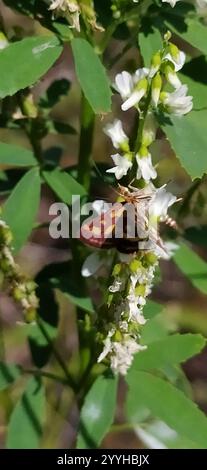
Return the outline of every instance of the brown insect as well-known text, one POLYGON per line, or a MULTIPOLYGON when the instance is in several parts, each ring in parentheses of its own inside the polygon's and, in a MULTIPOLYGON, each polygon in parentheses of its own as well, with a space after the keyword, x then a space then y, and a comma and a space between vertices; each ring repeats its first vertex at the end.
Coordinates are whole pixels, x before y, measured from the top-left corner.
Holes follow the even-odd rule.
POLYGON ((93 247, 109 249, 114 247, 119 251, 123 253, 132 253, 138 251, 139 247, 139 242, 148 241, 148 235, 146 234, 147 222, 147 215, 146 213, 148 206, 145 202, 150 200, 153 193, 149 193, 143 194, 143 190, 136 189, 130 185, 129 189, 123 186, 119 185, 118 195, 122 200, 114 204, 107 212, 103 212, 99 215, 91 220, 84 222, 82 226, 80 240, 93 247))

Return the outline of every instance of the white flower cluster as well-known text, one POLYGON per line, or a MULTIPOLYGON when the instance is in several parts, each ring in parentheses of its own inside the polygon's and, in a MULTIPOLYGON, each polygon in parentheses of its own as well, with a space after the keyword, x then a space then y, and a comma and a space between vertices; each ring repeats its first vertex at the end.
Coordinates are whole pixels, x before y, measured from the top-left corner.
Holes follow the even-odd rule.
POLYGON ((49 10, 53 11, 54 16, 58 16, 65 17, 71 26, 73 28, 80 32, 80 15, 82 14, 83 18, 92 28, 96 30, 102 31, 104 30, 101 26, 97 24, 96 19, 96 15, 94 7, 94 3, 93 0, 82 1, 76 0, 49 0, 50 2, 49 10))
POLYGON ((55 15, 60 16, 62 16, 66 18, 73 28, 80 32, 80 21, 79 23, 80 10, 79 6, 76 0, 51 0, 51 5, 49 6, 49 10, 53 11, 55 15))
MULTIPOLYGON (((107 358, 110 362, 110 366, 114 373, 118 373, 125 375, 133 360, 134 354, 146 348, 139 343, 141 336, 140 328, 146 323, 143 313, 143 309, 146 303, 147 298, 151 292, 155 271, 160 257, 168 259, 172 256, 177 248, 177 244, 170 242, 165 243, 160 239, 155 239, 152 231, 151 238, 151 245, 150 249, 129 255, 119 254, 120 262, 116 264, 113 270, 113 281, 109 288, 108 306, 113 319, 106 327, 107 332, 103 342, 104 346, 103 350, 99 356, 98 363, 107 358)), ((166 191, 165 186, 157 189, 152 185, 149 186, 153 194, 150 203, 149 210, 151 218, 159 218, 160 221, 165 218, 168 208, 176 201, 176 197, 166 191)), ((84 264, 82 272, 85 276, 94 274, 95 270, 99 269, 104 260, 96 253, 91 255, 84 264)))
MULTIPOLYGON (((113 270, 111 283, 108 289, 108 309, 107 318, 104 318, 100 332, 100 341, 103 347, 98 358, 98 362, 103 361, 111 366, 114 373, 126 374, 132 362, 134 354, 145 347, 140 343, 141 335, 141 329, 146 321, 143 314, 143 309, 147 298, 151 292, 155 271, 158 264, 159 258, 169 259, 178 247, 175 243, 163 241, 158 233, 157 228, 159 222, 167 220, 168 208, 177 201, 177 197, 166 190, 166 185, 157 188, 153 182, 157 176, 157 169, 153 166, 151 154, 149 149, 156 137, 157 126, 154 114, 158 108, 166 113, 183 116, 192 109, 192 97, 187 94, 188 90, 186 85, 182 85, 177 74, 184 64, 186 55, 170 42, 170 33, 167 33, 164 38, 163 49, 155 54, 152 59, 150 69, 144 68, 139 69, 132 75, 126 71, 119 73, 115 79, 115 85, 123 101, 122 110, 126 111, 132 107, 137 108, 139 115, 139 128, 135 148, 131 148, 130 141, 119 119, 105 127, 105 132, 110 138, 117 152, 111 156, 115 166, 106 171, 114 174, 118 181, 130 171, 137 181, 134 187, 125 188, 128 196, 132 198, 137 208, 137 216, 148 225, 148 242, 142 246, 138 241, 136 250, 130 254, 118 254, 118 261, 113 270), (146 199, 147 218, 144 206, 141 208, 139 197, 146 199), (165 91, 166 83, 174 88, 173 92, 165 91)), ((82 273, 87 277, 102 265, 104 259, 95 252, 84 264, 82 273)))
MULTIPOLYGON (((156 133, 156 125, 153 113, 153 110, 159 108, 167 113, 179 116, 184 115, 191 111, 192 107, 192 96, 188 96, 188 86, 181 83, 177 73, 183 66, 185 62, 185 54, 177 48, 178 47, 167 40, 162 50, 155 54, 152 59, 150 68, 140 68, 132 75, 126 71, 119 73, 115 78, 115 85, 117 90, 121 96, 123 103, 121 107, 124 112, 132 107, 136 107, 140 114, 140 118, 142 118, 142 113, 145 106, 146 100, 150 100, 149 108, 145 119, 141 144, 137 150, 135 155, 137 166, 137 179, 141 178, 147 183, 157 177, 157 173, 152 164, 151 156, 149 149, 150 144, 154 141, 156 133), (176 89, 172 92, 165 91, 163 85, 166 82, 176 89)), ((132 167, 134 159, 134 154, 130 149, 128 137, 124 131, 120 120, 115 120, 112 124, 108 124, 105 128, 106 134, 111 138, 113 145, 119 152, 111 156, 115 166, 107 171, 114 174, 118 180, 125 176, 132 167)))
POLYGON ((183 115, 189 112, 192 107, 192 98, 187 96, 187 87, 181 84, 177 74, 185 62, 185 54, 167 40, 164 44, 163 51, 159 51, 152 60, 150 69, 143 68, 138 70, 132 75, 125 71, 117 75, 115 81, 116 87, 123 99, 122 110, 126 111, 133 106, 137 107, 140 117, 142 129, 137 148, 135 152, 130 149, 130 143, 120 120, 115 120, 114 124, 108 124, 105 128, 105 133, 111 138, 113 145, 118 152, 111 157, 116 166, 106 171, 114 173, 118 180, 125 176, 132 167, 136 172, 136 179, 142 182, 142 195, 150 195, 148 203, 149 243, 139 251, 129 255, 119 255, 121 261, 115 265, 113 272, 113 281, 108 289, 109 295, 108 299, 109 317, 110 321, 106 325, 102 341, 104 346, 97 362, 108 361, 113 372, 125 375, 132 362, 134 354, 145 347, 140 344, 141 330, 146 321, 143 314, 143 309, 147 298, 151 291, 155 272, 159 258, 169 259, 177 248, 176 244, 171 242, 165 243, 157 233, 157 223, 166 219, 169 207, 176 202, 177 198, 166 190, 166 185, 156 189, 152 181, 157 177, 157 172, 153 165, 149 147, 156 138, 156 125, 153 112, 160 105, 166 112, 183 115), (174 93, 165 92, 162 87, 163 75, 167 82, 175 88, 174 93))

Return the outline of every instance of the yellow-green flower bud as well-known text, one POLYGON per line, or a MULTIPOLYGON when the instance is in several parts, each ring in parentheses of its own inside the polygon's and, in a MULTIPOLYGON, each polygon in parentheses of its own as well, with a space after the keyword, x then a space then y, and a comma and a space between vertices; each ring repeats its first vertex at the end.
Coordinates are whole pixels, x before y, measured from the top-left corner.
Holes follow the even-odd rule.
POLYGON ((24 312, 24 316, 26 323, 32 323, 36 321, 37 313, 36 309, 35 309, 32 307, 28 309, 24 312))
POLYGON ((135 287, 135 292, 137 296, 144 296, 146 291, 146 286, 144 285, 140 285, 142 284, 139 285, 135 287))
POLYGON ((167 42, 171 39, 172 35, 170 31, 167 31, 164 36, 164 40, 167 42))
POLYGON ((113 337, 113 341, 116 342, 121 342, 123 337, 121 332, 118 330, 114 333, 113 337))
POLYGON ((180 52, 178 48, 175 44, 171 43, 169 43, 169 51, 173 59, 174 57, 175 61, 179 56, 179 52, 180 52))
POLYGON ((115 277, 119 275, 121 271, 121 263, 117 263, 117 265, 116 263, 113 269, 112 275, 115 277))
POLYGON ((134 259, 130 262, 129 266, 130 270, 132 273, 136 273, 141 267, 142 269, 142 264, 140 260, 136 259, 134 259))
POLYGON ((141 79, 138 83, 135 88, 135 90, 139 91, 142 90, 146 91, 148 87, 148 80, 146 78, 142 78, 144 79, 141 79))
POLYGON ((144 258, 146 263, 148 264, 146 265, 154 265, 157 261, 157 257, 154 253, 150 252, 149 252, 147 253, 146 253, 144 258))
POLYGON ((24 298, 25 298, 25 294, 24 290, 20 287, 17 287, 16 285, 12 291, 12 297, 13 297, 15 301, 19 302, 20 301, 24 298))
POLYGON ((155 107, 157 107, 159 101, 161 89, 162 87, 162 79, 160 73, 158 72, 154 77, 152 80, 152 101, 155 107))

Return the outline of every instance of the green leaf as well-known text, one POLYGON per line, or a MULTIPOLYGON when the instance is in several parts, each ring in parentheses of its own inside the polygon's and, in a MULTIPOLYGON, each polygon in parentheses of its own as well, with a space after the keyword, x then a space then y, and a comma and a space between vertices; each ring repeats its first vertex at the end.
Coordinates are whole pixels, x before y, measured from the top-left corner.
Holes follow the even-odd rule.
POLYGON ((37 161, 31 151, 27 149, 13 145, 1 142, 0 143, 0 164, 7 165, 5 166, 20 167, 28 167, 37 165, 37 161))
POLYGON ((94 309, 91 298, 87 296, 87 291, 82 283, 77 282, 74 276, 74 267, 71 261, 60 263, 53 263, 45 267, 37 276, 36 281, 38 284, 43 282, 49 282, 52 287, 58 289, 75 305, 86 311, 90 313, 94 313, 94 309))
POLYGON ((149 68, 151 61, 152 57, 156 52, 162 48, 162 39, 159 30, 154 28, 149 22, 149 24, 147 23, 144 29, 139 34, 139 44, 141 51, 142 56, 144 61, 144 65, 149 68))
POLYGON ((52 352, 53 348, 53 343, 57 335, 57 330, 59 317, 58 312, 58 304, 57 304, 54 291, 49 284, 48 282, 42 283, 38 286, 37 293, 39 300, 39 306, 38 310, 39 320, 35 325, 29 325, 30 328, 27 328, 27 335, 30 347, 33 363, 39 368, 43 367, 48 361, 52 352))
POLYGON ((108 431, 114 419, 116 403, 117 385, 117 378, 107 378, 101 375, 92 386, 87 395, 81 411, 80 420, 80 424, 77 443, 77 448, 97 448, 108 431))
POLYGON ((127 398, 127 408, 128 416, 131 422, 135 422, 136 410, 137 404, 145 406, 150 410, 154 417, 158 417, 164 421, 167 425, 171 427, 182 436, 191 440, 204 448, 207 448, 207 418, 190 399, 187 398, 184 394, 169 383, 161 379, 146 372, 135 372, 134 370, 128 374, 127 379, 129 390, 127 398))
POLYGON ((60 200, 69 205, 72 203, 72 195, 78 195, 83 196, 87 194, 83 186, 78 183, 73 177, 64 171, 62 171, 58 168, 52 171, 44 171, 43 176, 46 182, 60 199, 60 200))
POLYGON ((200 56, 193 59, 187 63, 185 65, 182 69, 182 73, 180 73, 180 77, 183 83, 187 84, 189 91, 189 95, 193 96, 193 101, 194 109, 201 109, 207 107, 207 92, 206 81, 205 77, 207 76, 207 61, 204 56, 200 56))
POLYGON ((84 39, 78 38, 72 39, 72 47, 75 63, 76 73, 82 89, 86 97, 95 113, 100 114, 110 112, 111 108, 111 91, 108 78, 107 77, 106 72, 98 56, 95 52, 91 45, 84 39))
POLYGON ((192 111, 186 116, 182 117, 172 116, 165 118, 160 121, 160 124, 169 140, 172 147, 180 161, 181 164, 190 176, 194 179, 197 177, 201 177, 207 170, 207 164, 205 156, 207 145, 207 134, 206 130, 207 110, 202 110, 200 111, 192 111))
POLYGON ((167 330, 164 324, 163 323, 162 318, 160 315, 156 315, 155 317, 146 322, 142 329, 141 340, 141 344, 146 345, 164 338, 167 336, 167 330))
POLYGON ((207 263, 203 260, 189 247, 183 243, 180 248, 176 253, 173 259, 179 268, 189 279, 194 286, 203 293, 207 295, 207 263))
POLYGON ((198 245, 205 247, 207 246, 207 225, 201 225, 194 227, 194 226, 186 228, 185 232, 184 233, 184 238, 189 241, 198 245))
POLYGON ((10 227, 14 237, 13 244, 14 249, 16 253, 21 248, 28 238, 32 230, 36 217, 39 205, 40 197, 40 190, 41 184, 39 172, 36 167, 25 174, 18 183, 5 203, 3 207, 3 217, 10 227))
POLYGON ((62 47, 59 42, 56 36, 39 36, 35 37, 29 37, 17 42, 12 43, 7 47, 1 51, 0 58, 0 66, 1 70, 0 81, 0 98, 3 98, 9 95, 13 95, 18 91, 32 85, 46 73, 58 58, 62 51, 62 47))
POLYGON ((146 319, 150 319, 154 317, 162 311, 163 307, 162 305, 154 301, 150 300, 149 299, 144 307, 144 316, 146 319))
POLYGON ((7 364, 3 362, 0 362, 0 390, 4 390, 6 388, 11 384, 17 379, 18 379, 21 374, 21 368, 18 366, 14 364, 7 364))
POLYGON ((178 364, 185 361, 189 358, 199 353, 204 347, 206 343, 205 339, 201 335, 191 334, 175 334, 159 341, 154 342, 148 345, 147 349, 138 353, 135 357, 132 367, 133 370, 144 370, 157 369, 161 368, 167 364, 173 365, 178 364))
POLYGON ((22 397, 17 403, 13 410, 9 423, 7 439, 7 448, 12 449, 33 449, 38 448, 40 439, 42 434, 42 430, 45 414, 45 397, 44 388, 39 379, 33 378, 28 382, 22 397))

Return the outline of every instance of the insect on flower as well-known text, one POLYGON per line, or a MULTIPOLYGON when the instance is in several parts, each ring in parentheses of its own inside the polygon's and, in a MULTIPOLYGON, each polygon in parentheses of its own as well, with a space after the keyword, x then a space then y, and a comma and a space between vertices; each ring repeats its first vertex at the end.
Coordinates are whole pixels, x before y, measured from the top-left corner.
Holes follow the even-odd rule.
POLYGON ((150 191, 146 192, 133 187, 130 184, 129 189, 123 186, 119 185, 119 189, 118 193, 121 201, 110 205, 112 206, 105 212, 101 212, 98 216, 93 218, 89 217, 82 225, 80 238, 82 242, 92 247, 109 249, 114 248, 123 253, 133 253, 139 250, 139 242, 148 241, 148 211, 149 201, 153 195, 150 191))

